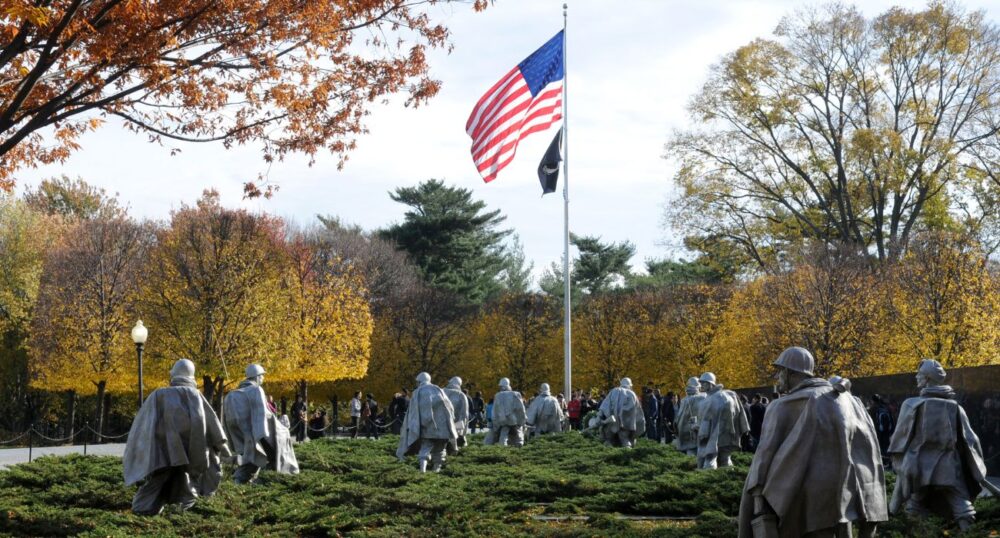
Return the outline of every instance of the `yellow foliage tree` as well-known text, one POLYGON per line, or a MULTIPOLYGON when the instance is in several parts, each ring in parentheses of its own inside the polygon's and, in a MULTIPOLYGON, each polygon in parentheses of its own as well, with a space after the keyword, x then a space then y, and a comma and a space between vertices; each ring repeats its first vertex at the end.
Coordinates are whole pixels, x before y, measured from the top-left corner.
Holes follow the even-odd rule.
MULTIPOLYGON (((171 361, 184 357, 194 361, 203 380, 205 396, 219 405, 226 381, 240 381, 247 363, 260 362, 269 370, 281 371, 296 334, 289 330, 288 285, 283 223, 278 218, 221 207, 217 193, 208 190, 194 207, 185 205, 173 213, 168 227, 160 231, 156 247, 149 256, 147 284, 142 305, 151 336, 148 350, 159 371, 166 372, 171 361)), ((166 376, 149 376, 166 382, 166 376)))
POLYGON ((284 357, 269 374, 274 381, 296 382, 298 392, 307 400, 307 382, 330 382, 342 379, 360 379, 367 373, 371 350, 371 338, 374 325, 361 278, 344 270, 336 257, 322 249, 320 245, 299 232, 288 241, 289 285, 286 292, 290 311, 290 340, 284 357))
POLYGON ((909 371, 922 358, 934 358, 947 367, 967 366, 998 363, 997 353, 1000 342, 997 320, 1000 304, 996 284, 989 271, 987 258, 977 244, 959 236, 945 233, 927 233, 918 237, 903 260, 888 271, 887 286, 892 323, 885 335, 890 344, 889 366, 892 371, 909 371))
POLYGON ((607 389, 616 386, 621 377, 630 376, 639 379, 655 375, 656 365, 642 359, 648 356, 651 331, 648 313, 633 293, 605 293, 591 296, 575 309, 573 323, 574 373, 575 384, 581 387, 607 389))
POLYGON ((530 394, 536 391, 541 383, 546 382, 552 386, 554 393, 561 392, 562 368, 562 331, 558 301, 548 295, 526 293, 506 295, 494 303, 486 307, 477 320, 475 333, 478 343, 469 347, 477 354, 466 366, 466 373, 463 378, 487 389, 485 393, 494 393, 499 378, 508 376, 514 388, 530 394))
POLYGON ((61 244, 53 249, 47 257, 31 332, 31 363, 35 386, 54 391, 68 391, 97 395, 97 432, 102 432, 105 392, 131 392, 137 389, 135 351, 128 331, 137 318, 137 303, 142 260, 153 238, 150 228, 123 217, 99 218, 79 222, 70 229, 61 244))

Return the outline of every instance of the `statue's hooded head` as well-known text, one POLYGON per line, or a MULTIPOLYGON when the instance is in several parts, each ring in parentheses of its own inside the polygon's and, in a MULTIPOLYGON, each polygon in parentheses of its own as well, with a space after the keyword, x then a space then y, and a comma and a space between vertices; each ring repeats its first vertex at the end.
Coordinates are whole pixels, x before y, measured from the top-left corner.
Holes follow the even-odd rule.
POLYGON ((193 362, 185 358, 183 358, 175 362, 170 372, 171 378, 186 378, 193 379, 195 374, 195 366, 193 362))
POLYGON ((931 359, 923 359, 920 363, 918 368, 917 379, 918 386, 923 387, 929 385, 940 385, 944 383, 947 373, 938 361, 931 359))
POLYGON ((419 386, 425 385, 431 383, 431 377, 429 373, 425 372, 422 372, 416 376, 416 380, 419 386))
POLYGON ((631 379, 627 377, 621 378, 620 385, 622 388, 631 389, 633 385, 631 379))
POLYGON ((500 390, 511 390, 511 386, 510 381, 508 378, 504 377, 499 380, 499 386, 500 390))
POLYGON ((457 389, 461 389, 463 381, 461 377, 455 376, 450 379, 448 384, 448 388, 457 389))
POLYGON ((539 394, 542 395, 547 396, 551 395, 550 392, 550 387, 548 383, 542 383, 540 386, 539 390, 539 394))
POLYGON ((700 383, 698 377, 690 377, 687 382, 686 389, 686 394, 691 395, 696 394, 700 392, 700 383))

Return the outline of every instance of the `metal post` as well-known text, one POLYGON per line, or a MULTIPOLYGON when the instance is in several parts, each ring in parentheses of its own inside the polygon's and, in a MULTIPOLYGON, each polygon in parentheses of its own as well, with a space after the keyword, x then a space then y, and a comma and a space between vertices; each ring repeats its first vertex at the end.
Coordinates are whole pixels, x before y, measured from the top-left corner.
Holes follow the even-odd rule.
MULTIPOLYGON (((84 444, 83 453, 85 455, 87 455, 88 442, 89 439, 89 435, 86 431, 83 436, 83 440, 84 444)), ((89 430, 89 421, 85 421, 85 430, 89 430)))
POLYGON ((144 345, 141 343, 137 343, 136 346, 137 351, 138 375, 138 408, 141 408, 144 400, 143 379, 143 351, 144 345))
POLYGON ((28 440, 29 455, 28 462, 30 463, 33 458, 33 447, 34 427, 33 423, 29 428, 28 434, 29 442, 28 440))
POLYGON ((569 230, 568 149, 568 101, 567 97, 568 85, 568 75, 566 59, 567 55, 567 13, 568 5, 564 3, 563 8, 564 21, 563 42, 563 98, 562 128, 564 191, 564 282, 564 377, 566 399, 572 398, 572 364, 571 341, 571 294, 569 252, 570 237, 569 230))

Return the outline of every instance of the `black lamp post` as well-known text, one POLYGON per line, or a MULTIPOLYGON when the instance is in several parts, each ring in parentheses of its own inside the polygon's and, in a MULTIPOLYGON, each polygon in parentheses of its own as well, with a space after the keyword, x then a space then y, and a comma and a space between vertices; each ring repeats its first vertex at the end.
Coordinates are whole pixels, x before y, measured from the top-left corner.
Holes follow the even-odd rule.
POLYGON ((140 409, 144 399, 143 382, 143 348, 148 336, 148 330, 139 319, 131 332, 131 337, 136 346, 137 352, 138 376, 138 404, 140 409))

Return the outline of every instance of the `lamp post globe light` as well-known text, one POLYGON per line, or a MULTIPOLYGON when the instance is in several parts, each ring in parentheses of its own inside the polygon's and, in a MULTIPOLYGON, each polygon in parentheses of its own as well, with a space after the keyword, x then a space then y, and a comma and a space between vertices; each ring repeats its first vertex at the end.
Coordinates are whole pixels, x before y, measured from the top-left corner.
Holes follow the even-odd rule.
POLYGON ((148 329, 144 326, 142 321, 138 320, 136 324, 131 331, 131 337, 136 346, 137 353, 138 373, 138 404, 141 408, 144 399, 143 382, 143 348, 148 336, 148 329))

